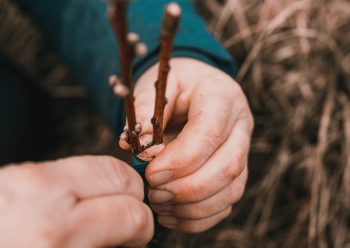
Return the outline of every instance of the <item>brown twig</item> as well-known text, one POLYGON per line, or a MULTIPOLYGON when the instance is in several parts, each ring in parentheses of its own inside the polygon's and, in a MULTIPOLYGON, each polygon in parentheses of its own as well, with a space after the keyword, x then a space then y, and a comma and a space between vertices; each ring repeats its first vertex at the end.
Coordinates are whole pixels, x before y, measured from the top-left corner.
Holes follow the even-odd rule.
POLYGON ((163 144, 163 127, 164 109, 167 102, 165 95, 168 75, 170 69, 169 62, 172 53, 173 47, 173 42, 176 32, 178 28, 181 15, 181 7, 177 3, 173 2, 169 4, 165 9, 160 33, 161 43, 160 59, 158 79, 155 86, 156 90, 155 111, 152 119, 153 129, 153 145, 163 144))
POLYGON ((120 89, 122 84, 128 88, 127 94, 123 95, 125 109, 128 125, 128 140, 131 147, 135 155, 141 153, 142 151, 138 135, 138 132, 135 131, 136 119, 134 104, 133 89, 132 66, 135 56, 135 47, 138 42, 135 42, 134 37, 131 37, 131 40, 127 38, 128 33, 126 13, 126 6, 125 1, 119 1, 111 0, 110 5, 108 11, 108 16, 117 38, 119 47, 119 51, 121 62, 122 83, 118 85, 120 89))

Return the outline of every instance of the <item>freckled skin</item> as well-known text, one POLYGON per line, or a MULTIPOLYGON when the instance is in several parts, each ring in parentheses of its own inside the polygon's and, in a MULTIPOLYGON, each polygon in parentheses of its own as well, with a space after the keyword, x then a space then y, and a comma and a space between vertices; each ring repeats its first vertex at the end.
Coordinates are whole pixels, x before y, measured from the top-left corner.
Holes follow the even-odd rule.
MULTIPOLYGON (((165 147, 151 162, 145 171, 146 178, 149 182, 152 175, 165 171, 163 181, 159 180, 163 177, 158 175, 157 182, 161 185, 155 185, 149 189, 170 192, 173 196, 171 201, 163 204, 170 204, 175 208, 171 213, 165 214, 160 211, 159 220, 161 224, 170 228, 189 233, 204 231, 228 216, 234 203, 238 201, 243 193, 248 174, 247 159, 254 122, 245 96, 238 83, 221 71, 197 60, 186 58, 176 58, 171 60, 166 95, 168 102, 165 109, 164 124, 164 135, 165 147), (164 177, 167 175, 173 175, 171 179, 164 177), (162 218, 166 215, 174 219, 162 218)), ((153 85, 157 77, 158 65, 154 65, 142 75, 135 86, 135 101, 137 121, 141 122, 143 126, 141 135, 152 133, 152 126, 149 120, 153 117, 155 93, 153 85)), ((169 199, 169 193, 156 194, 158 203, 163 199, 158 197, 164 194, 164 200, 169 199)), ((130 149, 126 142, 120 141, 122 149, 130 149)), ((154 210, 161 209, 161 201, 154 210)))

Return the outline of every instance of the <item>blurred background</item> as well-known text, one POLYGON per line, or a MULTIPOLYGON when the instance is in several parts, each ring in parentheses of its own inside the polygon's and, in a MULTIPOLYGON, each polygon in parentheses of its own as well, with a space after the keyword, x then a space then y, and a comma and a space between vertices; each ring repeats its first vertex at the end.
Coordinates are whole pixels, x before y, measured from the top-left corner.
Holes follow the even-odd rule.
MULTIPOLYGON (((234 207, 231 216, 207 232, 194 235, 172 232, 168 241, 158 246, 169 247, 281 247, 350 247, 350 103, 350 0, 194 0, 200 14, 205 18, 209 30, 213 32, 240 65, 240 70, 236 78, 246 93, 254 116, 256 125, 252 141, 249 162, 250 173, 245 194, 234 207)), ((22 68, 50 98, 53 104, 54 132, 55 141, 40 159, 54 159, 73 155, 90 154, 110 154, 131 163, 130 155, 119 148, 118 139, 102 120, 96 109, 86 96, 83 89, 75 83, 67 67, 53 51, 47 46, 41 33, 31 22, 29 18, 21 14, 9 0, 0 0, 0 51, 22 68)))

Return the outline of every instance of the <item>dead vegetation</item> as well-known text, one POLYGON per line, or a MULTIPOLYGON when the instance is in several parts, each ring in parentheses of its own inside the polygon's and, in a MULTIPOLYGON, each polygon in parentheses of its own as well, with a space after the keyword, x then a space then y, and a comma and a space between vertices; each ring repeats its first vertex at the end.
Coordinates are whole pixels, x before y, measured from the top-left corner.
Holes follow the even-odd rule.
MULTIPOLYGON (((255 118, 256 126, 251 147, 249 167, 250 173, 245 195, 234 207, 230 217, 212 229, 202 234, 192 235, 174 233, 175 247, 350 247, 349 217, 350 211, 350 126, 350 2, 343 0, 328 1, 324 0, 196 0, 198 8, 206 19, 210 30, 214 32, 241 66, 237 78, 247 95, 255 118)), ((28 20, 20 16, 7 0, 0 0, 0 47, 16 60, 56 98, 57 115, 62 125, 60 131, 65 137, 60 139, 59 149, 50 157, 87 153, 116 155, 117 142, 91 106, 87 111, 81 92, 73 85, 66 68, 53 53, 42 48, 42 38, 35 28, 28 28, 28 20), (26 40, 25 45, 34 45, 31 49, 10 41, 16 40, 26 40)))
POLYGON ((349 98, 350 82, 350 1, 301 1, 287 0, 283 1, 271 0, 262 1, 252 0, 229 0, 225 1, 205 0, 200 3, 200 10, 207 18, 209 27, 222 41, 224 45, 241 64, 237 79, 247 94, 256 122, 250 157, 250 177, 245 195, 235 207, 230 218, 224 222, 221 230, 217 230, 215 247, 343 247, 350 246, 349 217, 350 138, 349 134, 350 126, 349 98))

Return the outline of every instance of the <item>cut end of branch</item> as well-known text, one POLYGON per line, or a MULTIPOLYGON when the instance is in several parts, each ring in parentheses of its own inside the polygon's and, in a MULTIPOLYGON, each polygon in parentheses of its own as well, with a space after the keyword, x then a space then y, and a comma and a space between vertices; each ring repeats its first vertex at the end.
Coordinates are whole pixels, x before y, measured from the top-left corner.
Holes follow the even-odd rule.
POLYGON ((172 2, 168 4, 165 11, 167 11, 165 12, 175 18, 179 18, 181 16, 182 12, 182 10, 178 3, 174 2, 172 2))
POLYGON ((167 5, 164 11, 164 14, 161 28, 160 35, 162 39, 173 39, 179 26, 181 14, 182 12, 181 7, 175 2, 171 2, 171 3, 167 5))
POLYGON ((141 153, 135 156, 139 159, 143 161, 152 161, 164 148, 165 147, 164 144, 159 144, 161 145, 154 145, 145 150, 141 153))

